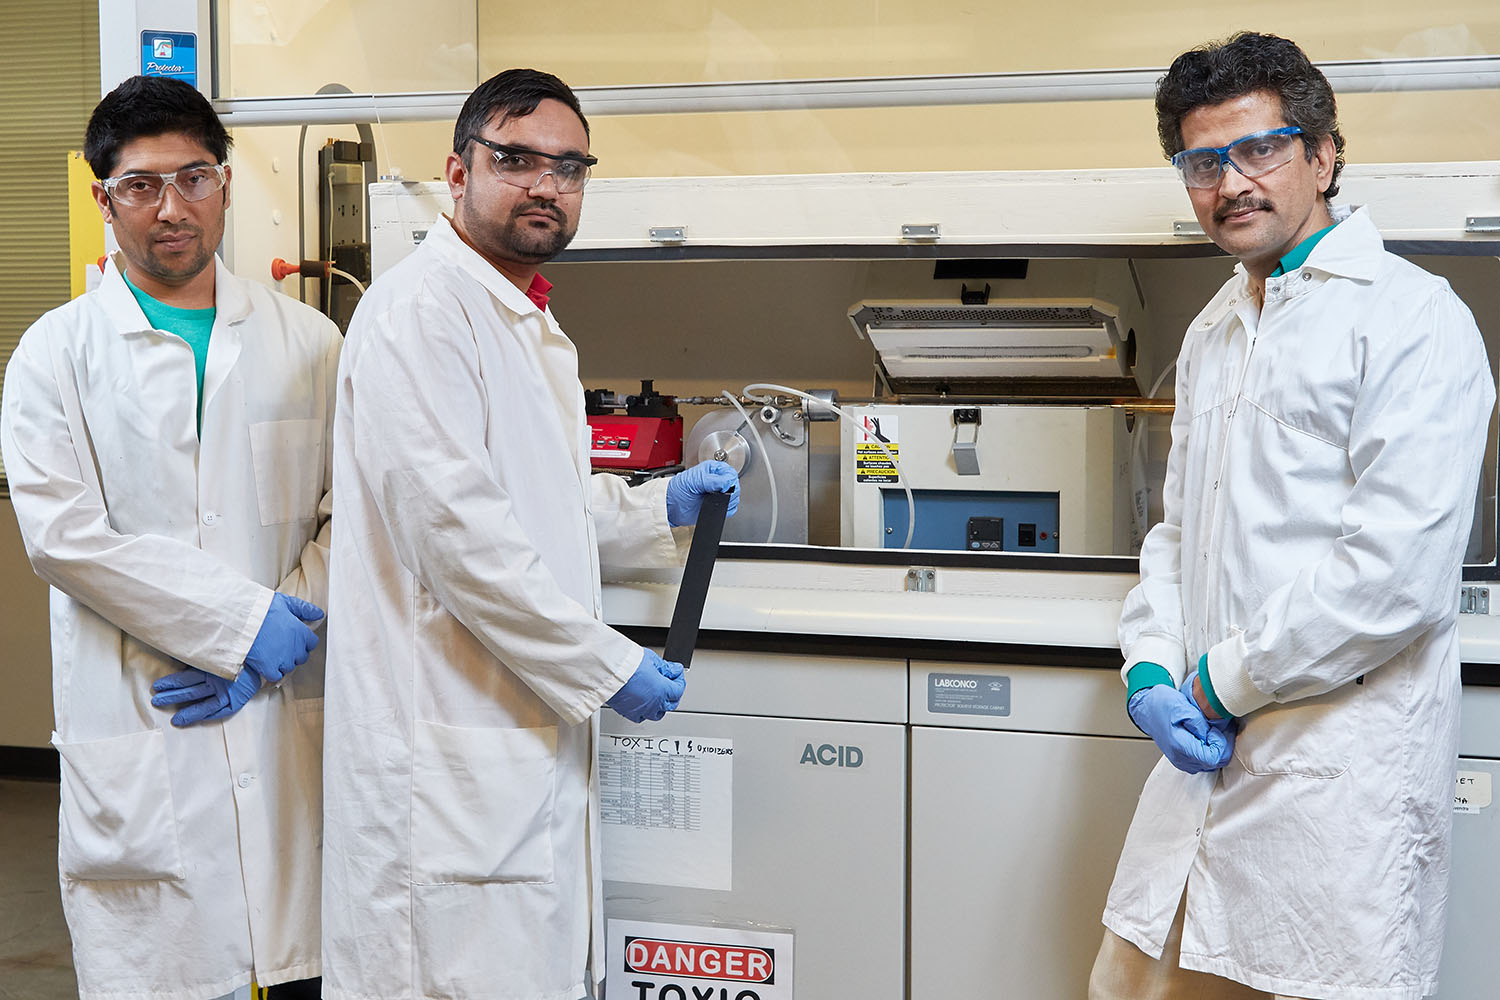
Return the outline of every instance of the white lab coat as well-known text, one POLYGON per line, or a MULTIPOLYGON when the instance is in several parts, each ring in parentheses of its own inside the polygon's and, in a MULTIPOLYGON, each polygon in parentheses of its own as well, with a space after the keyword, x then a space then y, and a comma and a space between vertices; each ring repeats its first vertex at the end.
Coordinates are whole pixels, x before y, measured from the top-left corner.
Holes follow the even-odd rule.
POLYGON ((335 440, 336 496, 325 774, 324 996, 331 998, 477 997, 578 1000, 593 941, 596 978, 602 952, 594 712, 635 672, 642 649, 602 623, 599 558, 622 565, 666 564, 680 559, 678 538, 665 520, 665 480, 628 490, 618 476, 590 474, 587 431, 575 348, 554 321, 459 238, 442 218, 413 255, 375 283, 354 315, 340 372, 335 440))
POLYGON ((1152 955, 1158 956, 1186 885, 1181 966, 1230 978, 1267 992, 1314 998, 1415 1000, 1434 991, 1444 930, 1460 694, 1456 614, 1460 571, 1495 392, 1484 347, 1471 315, 1444 281, 1385 251, 1366 210, 1337 225, 1295 272, 1269 280, 1259 316, 1240 268, 1192 324, 1181 351, 1162 523, 1151 530, 1141 552, 1142 581, 1126 600, 1119 633, 1128 668, 1141 660, 1162 663, 1179 682, 1207 651, 1215 690, 1231 713, 1243 716, 1233 758, 1221 772, 1189 776, 1161 760, 1144 788, 1104 914, 1106 926, 1152 955))
POLYGON ((216 258, 216 316, 206 365, 201 447, 197 427, 194 353, 184 340, 151 328, 112 260, 99 288, 44 315, 23 337, 6 370, 0 437, 15 510, 32 565, 50 585, 56 747, 61 758, 60 881, 81 995, 85 1000, 216 997, 256 979, 268 985, 317 975, 322 677, 319 653, 279 686, 265 688, 228 721, 174 729, 170 711, 151 707, 151 682, 188 664, 225 677, 237 675, 276 589, 323 604, 326 592, 329 439, 340 337, 332 323, 298 302, 230 274, 216 258))

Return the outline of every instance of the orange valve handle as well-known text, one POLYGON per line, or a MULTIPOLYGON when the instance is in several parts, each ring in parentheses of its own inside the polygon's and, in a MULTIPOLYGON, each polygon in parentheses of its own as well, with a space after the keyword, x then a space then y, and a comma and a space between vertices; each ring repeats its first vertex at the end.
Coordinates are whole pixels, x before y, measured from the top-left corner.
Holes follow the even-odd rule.
POLYGON ((271 263, 271 273, 274 280, 280 281, 289 276, 298 275, 326 280, 331 277, 332 262, 317 260, 303 260, 298 264, 294 264, 284 259, 277 257, 271 263))

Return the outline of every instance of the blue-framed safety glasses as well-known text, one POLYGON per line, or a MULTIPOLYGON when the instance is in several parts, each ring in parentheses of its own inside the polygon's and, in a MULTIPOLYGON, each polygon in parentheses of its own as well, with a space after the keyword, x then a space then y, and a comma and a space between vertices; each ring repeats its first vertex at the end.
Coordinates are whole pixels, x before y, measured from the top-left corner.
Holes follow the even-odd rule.
POLYGON ((1219 184, 1225 164, 1232 166, 1244 176, 1250 178, 1259 177, 1289 162, 1293 157, 1303 130, 1295 125, 1250 133, 1222 147, 1200 147, 1181 151, 1172 157, 1171 162, 1188 188, 1212 188, 1219 184))

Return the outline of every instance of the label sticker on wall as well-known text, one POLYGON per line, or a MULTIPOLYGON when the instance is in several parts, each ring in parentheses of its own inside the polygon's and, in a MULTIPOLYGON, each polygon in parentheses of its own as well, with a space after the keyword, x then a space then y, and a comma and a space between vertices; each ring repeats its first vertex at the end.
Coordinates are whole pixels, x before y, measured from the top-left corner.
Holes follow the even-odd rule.
POLYGON ((935 713, 959 714, 997 717, 1010 715, 1010 677, 1003 676, 937 673, 928 674, 928 711, 935 713))
POLYGON ((693 998, 740 1000, 793 1000, 793 933, 612 919, 607 922, 607 987, 609 996, 648 1000, 687 1000, 693 998))
POLYGON ((141 74, 147 76, 159 76, 181 80, 192 86, 197 87, 197 37, 192 33, 148 30, 141 33, 141 74))
POLYGON ((602 876, 607 880, 719 890, 732 889, 732 834, 733 740, 663 734, 654 726, 647 735, 601 734, 598 758, 602 823, 608 827, 602 837, 602 876))
POLYGON ((855 439, 855 482, 896 484, 900 481, 890 459, 900 460, 899 446, 898 417, 893 415, 867 416, 860 417, 860 427, 855 439))
POLYGON ((1457 773, 1454 804, 1455 813, 1477 814, 1491 805, 1492 798, 1492 776, 1489 772, 1461 771, 1457 773))

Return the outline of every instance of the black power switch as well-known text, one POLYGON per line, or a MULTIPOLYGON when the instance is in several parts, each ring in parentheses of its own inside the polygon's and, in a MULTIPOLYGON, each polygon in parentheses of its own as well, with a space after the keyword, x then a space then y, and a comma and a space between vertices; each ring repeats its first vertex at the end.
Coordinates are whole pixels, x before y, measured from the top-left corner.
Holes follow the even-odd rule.
POLYGON ((1018 546, 1031 547, 1035 547, 1037 543, 1037 531, 1036 524, 1032 523, 1021 523, 1017 525, 1018 535, 1018 546))

